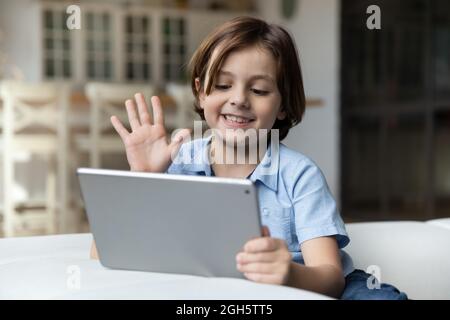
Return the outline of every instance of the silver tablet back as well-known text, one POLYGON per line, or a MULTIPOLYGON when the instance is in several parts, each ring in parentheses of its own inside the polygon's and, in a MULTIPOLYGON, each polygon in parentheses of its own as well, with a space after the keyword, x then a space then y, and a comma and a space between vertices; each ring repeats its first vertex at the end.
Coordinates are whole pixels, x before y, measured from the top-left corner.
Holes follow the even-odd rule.
POLYGON ((95 240, 101 263, 108 268, 222 277, 244 277, 236 268, 236 256, 247 240, 261 235, 260 220, 256 189, 251 181, 242 179, 227 179, 223 178, 134 172, 109 170, 79 168, 77 172, 91 230, 95 240))

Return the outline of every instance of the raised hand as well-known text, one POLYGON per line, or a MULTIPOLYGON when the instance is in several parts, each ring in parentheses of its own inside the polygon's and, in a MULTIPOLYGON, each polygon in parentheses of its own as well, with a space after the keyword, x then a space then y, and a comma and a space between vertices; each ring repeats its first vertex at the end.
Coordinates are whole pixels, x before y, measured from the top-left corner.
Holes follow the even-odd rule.
POLYGON ((140 93, 135 94, 135 101, 129 99, 125 103, 131 129, 130 133, 116 116, 111 116, 111 123, 120 136, 124 144, 128 162, 132 171, 158 172, 165 172, 170 165, 173 158, 178 151, 183 141, 191 132, 187 129, 180 130, 170 143, 167 139, 164 124, 164 117, 160 99, 156 96, 151 97, 151 103, 153 111, 154 120, 153 124, 144 96, 140 93))

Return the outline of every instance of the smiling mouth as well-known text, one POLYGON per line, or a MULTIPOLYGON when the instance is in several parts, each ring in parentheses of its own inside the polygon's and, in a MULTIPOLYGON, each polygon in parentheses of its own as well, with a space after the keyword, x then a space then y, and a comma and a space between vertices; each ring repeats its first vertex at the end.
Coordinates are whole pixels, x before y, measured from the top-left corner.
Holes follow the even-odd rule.
POLYGON ((227 119, 227 121, 239 124, 244 124, 249 123, 254 121, 255 119, 244 117, 228 114, 222 114, 222 115, 226 121, 227 119))

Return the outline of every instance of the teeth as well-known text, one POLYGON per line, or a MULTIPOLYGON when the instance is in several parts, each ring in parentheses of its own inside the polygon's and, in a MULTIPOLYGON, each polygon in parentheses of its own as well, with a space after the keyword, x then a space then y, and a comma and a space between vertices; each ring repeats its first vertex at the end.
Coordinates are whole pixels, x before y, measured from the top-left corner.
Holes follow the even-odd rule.
POLYGON ((250 122, 250 120, 245 118, 235 116, 231 115, 224 115, 224 116, 227 120, 239 123, 246 123, 250 122))

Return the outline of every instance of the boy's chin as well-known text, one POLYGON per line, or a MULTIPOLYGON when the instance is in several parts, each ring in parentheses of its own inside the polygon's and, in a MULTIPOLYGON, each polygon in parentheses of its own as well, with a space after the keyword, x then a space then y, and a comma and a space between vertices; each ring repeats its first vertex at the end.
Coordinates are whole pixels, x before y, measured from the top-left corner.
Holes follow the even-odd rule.
POLYGON ((216 136, 229 147, 233 146, 244 145, 249 146, 258 144, 258 136, 249 135, 242 133, 235 132, 230 132, 230 129, 225 132, 221 131, 217 132, 216 136))

